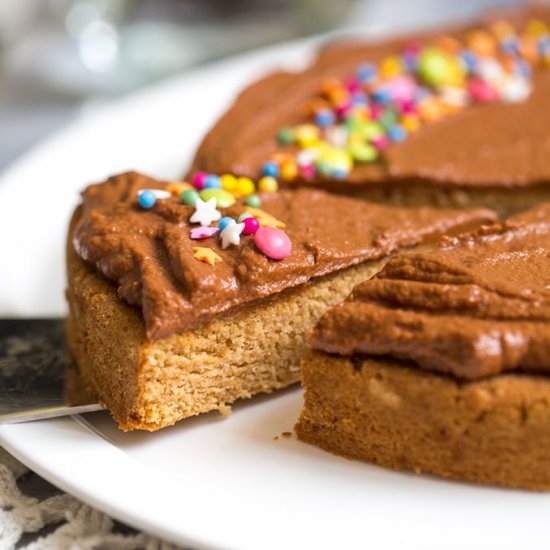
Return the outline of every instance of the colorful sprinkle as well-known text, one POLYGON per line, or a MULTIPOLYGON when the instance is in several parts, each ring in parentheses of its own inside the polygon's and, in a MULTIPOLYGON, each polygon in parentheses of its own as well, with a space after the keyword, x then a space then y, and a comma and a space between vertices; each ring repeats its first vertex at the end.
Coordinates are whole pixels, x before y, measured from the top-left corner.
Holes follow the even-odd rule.
POLYGON ((211 199, 215 199, 216 207, 219 208, 226 208, 232 206, 236 201, 234 195, 231 193, 222 189, 205 189, 198 194, 203 201, 207 201, 211 199))
POLYGON ((239 216, 237 220, 239 224, 240 223, 242 222, 246 219, 250 217, 253 217, 252 214, 248 213, 249 212, 244 212, 239 216))
POLYGON ((249 215, 249 217, 244 218, 243 222, 244 224, 243 235, 247 236, 249 235, 253 235, 257 232, 260 227, 260 225, 257 219, 249 215))
POLYGON ((206 227, 202 226, 197 228, 193 228, 190 232, 190 239, 204 239, 210 237, 219 231, 219 227, 206 227))
POLYGON ((195 203, 195 211, 190 219, 190 223, 198 223, 202 226, 210 226, 215 221, 221 220, 221 213, 216 208, 216 199, 213 197, 205 202, 199 196, 195 203))
POLYGON ((143 190, 138 193, 138 201, 140 206, 145 209, 149 209, 153 207, 157 202, 157 198, 155 194, 152 190, 143 190))
POLYGON ((246 177, 237 178, 236 186, 234 192, 235 196, 246 196, 255 192, 255 184, 250 178, 246 177))
POLYGON ((261 206, 261 200, 259 196, 255 194, 251 194, 246 197, 245 202, 246 205, 251 207, 258 208, 261 206))
POLYGON ((234 221, 233 218, 229 217, 230 216, 226 216, 221 218, 218 224, 218 227, 220 231, 223 231, 227 226, 230 222, 234 221))
POLYGON ((217 175, 211 174, 209 175, 208 175, 204 181, 204 189, 221 189, 222 185, 221 184, 221 179, 217 175))
POLYGON ((207 172, 199 171, 194 174, 192 182, 195 188, 201 190, 203 189, 208 176, 207 172))
POLYGON ((268 192, 272 193, 278 191, 278 183, 275 177, 269 176, 263 176, 258 182, 258 190, 261 192, 268 192))
POLYGON ((280 172, 278 164, 275 162, 270 161, 265 163, 264 164, 262 168, 262 174, 265 176, 270 176, 274 178, 278 177, 280 172))
POLYGON ((220 233, 220 237, 222 242, 222 249, 226 249, 231 245, 240 245, 240 236, 244 229, 246 220, 242 223, 237 223, 232 218, 230 221, 220 233))
POLYGON ((191 247, 194 252, 193 257, 198 260, 202 262, 206 263, 212 266, 217 262, 222 262, 222 259, 213 249, 205 247, 191 247))
POLYGON ((254 237, 254 241, 258 249, 269 258, 277 260, 282 260, 290 255, 292 248, 292 244, 287 234, 280 229, 273 227, 262 227, 257 230, 254 237))
POLYGON ((179 197, 181 202, 187 205, 194 206, 196 202, 199 197, 199 193, 196 190, 192 189, 187 189, 180 193, 179 197))

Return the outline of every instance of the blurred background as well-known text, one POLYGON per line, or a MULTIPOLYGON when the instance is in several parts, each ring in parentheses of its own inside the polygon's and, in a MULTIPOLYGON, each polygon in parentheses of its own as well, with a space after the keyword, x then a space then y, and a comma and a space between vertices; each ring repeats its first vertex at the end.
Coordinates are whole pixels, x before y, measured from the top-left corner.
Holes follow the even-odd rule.
POLYGON ((38 141, 82 114, 88 113, 110 99, 180 74, 196 66, 244 51, 292 39, 334 30, 362 27, 377 32, 397 32, 421 26, 429 26, 468 18, 489 7, 510 6, 521 2, 517 0, 185 0, 0 0, 0 170, 38 141))

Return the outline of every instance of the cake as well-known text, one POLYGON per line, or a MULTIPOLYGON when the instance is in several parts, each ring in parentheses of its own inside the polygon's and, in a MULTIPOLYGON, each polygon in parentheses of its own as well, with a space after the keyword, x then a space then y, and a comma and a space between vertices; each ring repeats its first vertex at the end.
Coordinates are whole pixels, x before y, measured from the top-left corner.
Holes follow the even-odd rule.
POLYGON ((550 199, 550 143, 547 138, 550 119, 550 7, 533 7, 513 13, 501 13, 462 27, 411 35, 377 43, 340 41, 323 48, 311 66, 298 73, 278 72, 251 84, 207 134, 197 152, 189 173, 228 173, 258 179, 261 175, 276 176, 289 187, 307 186, 395 205, 483 206, 495 209, 503 217, 550 199))
POLYGON ((550 202, 500 223, 453 238, 444 238, 436 249, 392 257, 376 277, 357 286, 346 301, 329 310, 312 330, 308 339, 313 349, 304 356, 301 378, 305 387, 305 404, 296 427, 298 438, 344 456, 361 459, 394 469, 407 469, 478 482, 539 490, 550 490, 550 272, 550 202))
POLYGON ((429 245, 443 234, 456 233, 495 221, 495 213, 485 210, 417 208, 407 209, 378 205, 308 189, 236 196, 219 188, 219 181, 209 180, 208 186, 199 192, 186 183, 161 182, 137 173, 126 173, 86 188, 71 223, 67 247, 69 316, 67 326, 69 347, 86 387, 108 408, 122 429, 157 430, 186 417, 213 410, 228 412, 231 402, 298 382, 306 330, 331 306, 343 300, 357 283, 373 276, 395 252, 429 245))

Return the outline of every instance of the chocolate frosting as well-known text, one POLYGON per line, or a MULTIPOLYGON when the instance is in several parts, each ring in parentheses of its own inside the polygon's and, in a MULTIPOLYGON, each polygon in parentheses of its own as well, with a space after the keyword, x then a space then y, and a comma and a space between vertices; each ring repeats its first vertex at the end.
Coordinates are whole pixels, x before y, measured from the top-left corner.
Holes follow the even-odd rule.
MULTIPOLYGON (((541 69, 533 77, 534 91, 525 102, 513 105, 502 103, 473 105, 439 121, 424 126, 402 143, 391 145, 383 151, 381 162, 357 164, 345 180, 316 179, 312 182, 298 178, 295 183, 323 187, 328 190, 348 193, 375 186, 389 187, 414 182, 435 186, 471 188, 524 188, 528 186, 550 186, 550 142, 547 131, 550 126, 550 69, 541 69)), ((326 47, 310 68, 298 73, 276 73, 257 82, 245 90, 230 109, 205 137, 193 162, 190 173, 200 170, 216 173, 226 172, 254 177, 259 175, 262 164, 281 148, 275 139, 279 129, 284 126, 290 127, 306 122, 305 107, 318 92, 320 82, 328 76, 346 80, 364 61, 375 62, 400 51, 410 41, 428 44, 442 34, 462 37, 467 30, 504 18, 504 13, 472 26, 404 37, 376 44, 341 43, 326 47)), ((518 13, 507 15, 506 20, 521 30, 531 18, 550 23, 550 8, 533 7, 518 13)))
MULTIPOLYGON (((286 224, 285 230, 292 242, 292 253, 282 261, 270 260, 257 250, 253 237, 242 237, 240 245, 222 250, 217 236, 200 241, 190 239, 190 218, 195 208, 183 204, 175 197, 158 201, 152 209, 142 209, 137 202, 137 192, 142 189, 164 189, 167 184, 136 173, 126 173, 89 187, 83 193, 83 199, 73 236, 74 247, 79 256, 92 264, 115 285, 120 298, 142 310, 148 338, 158 338, 196 327, 223 313, 256 300, 305 283, 309 280, 361 262, 383 258, 400 249, 415 246, 449 232, 463 230, 496 220, 494 213, 488 210, 403 209, 382 206, 310 190, 288 191, 261 195, 263 210, 286 224), (212 266, 194 259, 193 246, 211 247, 223 260, 212 266)), ((239 200, 234 206, 222 210, 222 215, 237 218, 245 209, 239 200)))
POLYGON ((314 347, 329 353, 389 355, 412 361, 422 368, 452 374, 459 378, 471 380, 512 370, 550 373, 550 202, 509 219, 506 223, 483 228, 456 238, 444 238, 438 248, 433 252, 405 254, 392 258, 375 278, 357 286, 347 301, 329 311, 312 331, 310 342, 314 347))

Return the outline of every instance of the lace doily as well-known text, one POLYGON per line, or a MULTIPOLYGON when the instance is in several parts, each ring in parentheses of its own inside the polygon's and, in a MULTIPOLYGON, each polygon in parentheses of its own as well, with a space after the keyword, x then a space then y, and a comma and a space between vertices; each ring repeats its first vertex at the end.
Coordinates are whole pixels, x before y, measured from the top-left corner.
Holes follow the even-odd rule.
MULTIPOLYGON (((119 524, 106 515, 84 504, 68 494, 53 494, 42 499, 24 494, 21 487, 28 476, 37 476, 0 447, 0 550, 22 549, 27 550, 164 550, 176 550, 178 547, 119 524)), ((49 492, 57 492, 52 486, 49 492)))

